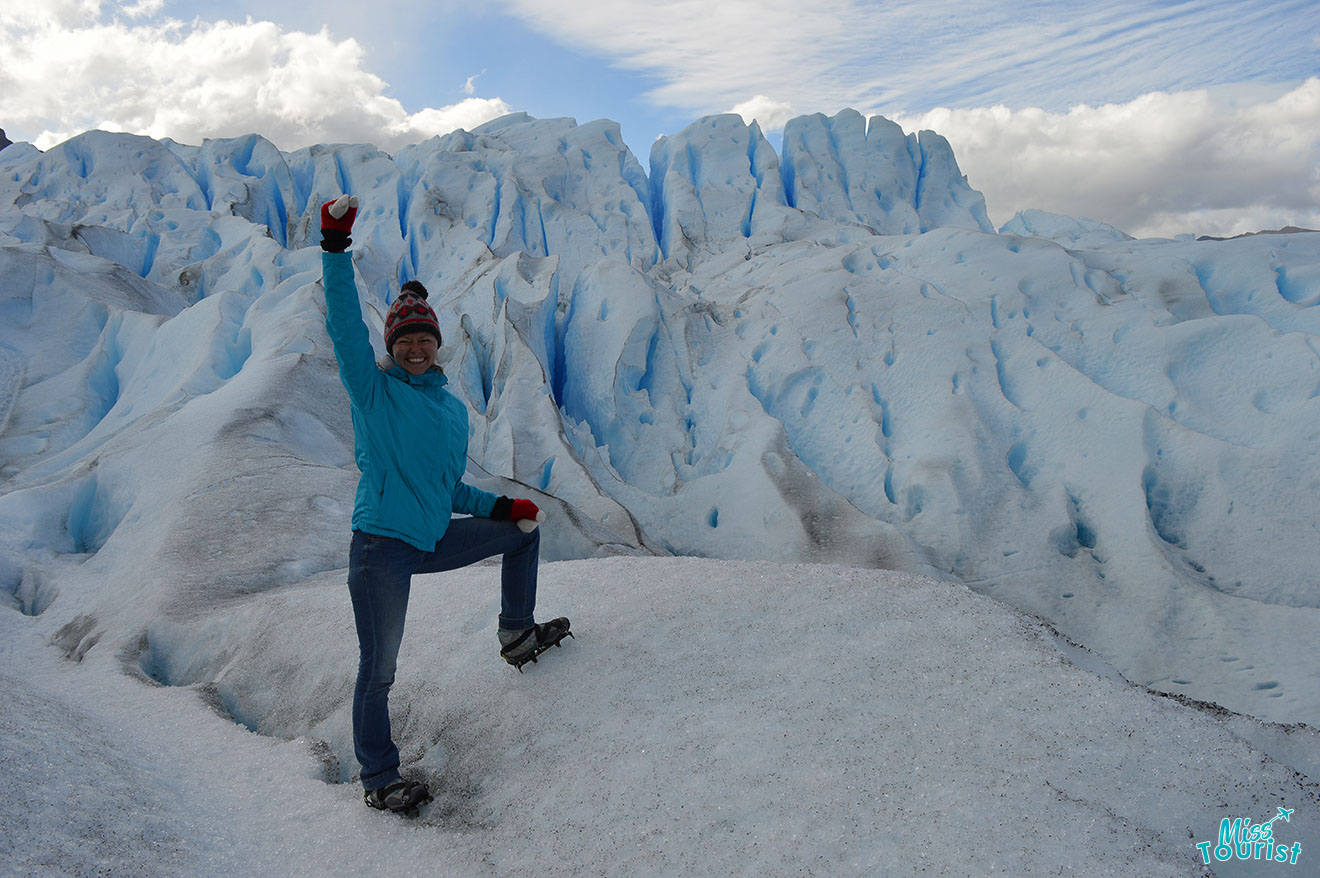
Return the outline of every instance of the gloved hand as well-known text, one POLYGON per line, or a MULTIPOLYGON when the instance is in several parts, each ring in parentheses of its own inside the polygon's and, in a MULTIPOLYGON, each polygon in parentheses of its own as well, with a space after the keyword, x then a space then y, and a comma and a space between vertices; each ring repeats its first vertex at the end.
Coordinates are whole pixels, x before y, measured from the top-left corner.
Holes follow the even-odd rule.
POLYGON ((512 520, 516 522, 519 528, 525 532, 530 532, 545 520, 545 514, 532 501, 525 499, 512 499, 505 497, 499 497, 492 511, 491 518, 499 520, 512 520))
POLYGON ((352 242, 349 236, 357 213, 358 200, 357 196, 343 195, 333 201, 327 201, 322 205, 320 213, 323 239, 320 246, 327 252, 344 252, 352 242))

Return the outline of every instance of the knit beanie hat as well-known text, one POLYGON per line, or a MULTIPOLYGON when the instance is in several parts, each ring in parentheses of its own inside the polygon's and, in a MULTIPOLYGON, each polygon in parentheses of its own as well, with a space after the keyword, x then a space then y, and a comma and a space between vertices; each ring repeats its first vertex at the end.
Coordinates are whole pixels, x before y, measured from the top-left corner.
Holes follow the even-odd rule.
POLYGON ((384 332, 387 351, 392 352, 396 339, 401 336, 419 332, 427 332, 435 337, 438 345, 443 342, 435 312, 426 301, 428 293, 424 285, 417 281, 409 281, 402 286, 400 294, 390 307, 385 320, 384 332))

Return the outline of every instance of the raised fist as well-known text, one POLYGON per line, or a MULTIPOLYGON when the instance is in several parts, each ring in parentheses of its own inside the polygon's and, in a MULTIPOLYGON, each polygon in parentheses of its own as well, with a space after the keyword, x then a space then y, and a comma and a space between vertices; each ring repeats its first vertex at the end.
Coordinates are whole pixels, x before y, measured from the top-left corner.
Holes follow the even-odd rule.
POLYGON ((321 208, 321 225, 323 231, 328 230, 340 231, 347 233, 351 231, 357 212, 358 200, 356 196, 342 195, 338 198, 324 203, 321 208))

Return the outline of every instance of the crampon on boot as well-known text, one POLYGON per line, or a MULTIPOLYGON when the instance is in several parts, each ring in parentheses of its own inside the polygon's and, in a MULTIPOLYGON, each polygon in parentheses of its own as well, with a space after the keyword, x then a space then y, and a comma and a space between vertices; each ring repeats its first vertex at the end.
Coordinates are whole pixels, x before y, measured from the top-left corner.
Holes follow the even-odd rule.
POLYGON ((498 634, 501 645, 501 656, 510 664, 522 671, 522 666, 529 662, 535 663, 539 655, 552 646, 558 646, 565 637, 573 637, 568 619, 562 617, 519 631, 501 629, 498 634))
POLYGON ((425 783, 403 779, 399 779, 375 790, 364 791, 364 801, 373 808, 411 816, 415 816, 420 806, 433 800, 425 783))

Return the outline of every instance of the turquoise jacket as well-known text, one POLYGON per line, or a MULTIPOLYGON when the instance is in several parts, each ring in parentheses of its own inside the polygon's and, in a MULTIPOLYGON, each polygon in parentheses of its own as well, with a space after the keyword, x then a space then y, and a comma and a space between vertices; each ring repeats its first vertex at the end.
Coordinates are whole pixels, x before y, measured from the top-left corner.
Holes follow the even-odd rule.
POLYGON ((377 365, 356 290, 351 252, 322 254, 323 280, 327 307, 326 325, 339 365, 340 376, 349 396, 354 431, 356 464, 361 472, 351 524, 355 530, 400 539, 424 551, 431 551, 446 532, 453 513, 489 517, 497 496, 463 483, 468 447, 468 417, 465 405, 444 388, 448 378, 437 368, 415 377, 396 364, 385 371, 377 365))

